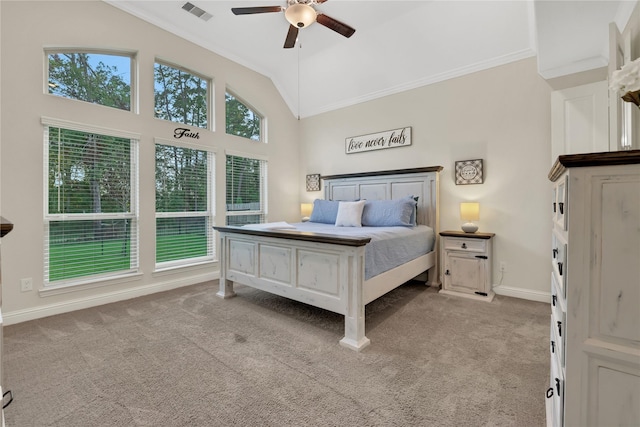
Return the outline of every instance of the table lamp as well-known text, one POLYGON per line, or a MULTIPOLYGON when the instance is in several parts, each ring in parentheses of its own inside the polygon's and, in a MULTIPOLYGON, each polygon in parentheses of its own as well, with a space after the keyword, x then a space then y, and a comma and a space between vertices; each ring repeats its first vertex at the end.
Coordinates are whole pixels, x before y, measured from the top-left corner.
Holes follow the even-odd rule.
POLYGON ((303 203, 300 205, 302 220, 304 222, 309 221, 311 213, 313 208, 313 204, 309 203, 303 203))
POLYGON ((479 203, 475 202, 464 202, 460 204, 460 216, 463 221, 467 221, 462 225, 462 231, 469 233, 474 233, 478 230, 478 226, 472 222, 479 220, 479 203))

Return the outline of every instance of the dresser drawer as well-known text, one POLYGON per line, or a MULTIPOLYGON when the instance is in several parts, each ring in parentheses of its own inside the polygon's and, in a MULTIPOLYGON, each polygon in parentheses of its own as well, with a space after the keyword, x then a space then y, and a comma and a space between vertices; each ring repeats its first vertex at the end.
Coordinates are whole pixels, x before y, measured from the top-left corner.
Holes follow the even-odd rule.
POLYGON ((553 355, 551 355, 550 360, 551 370, 549 386, 546 393, 546 398, 551 401, 551 413, 552 421, 551 425, 555 427, 559 427, 563 426, 564 418, 564 402, 565 382, 563 372, 558 363, 557 358, 553 355))
POLYGON ((552 235, 552 248, 551 252, 552 258, 552 270, 555 275, 556 283, 559 291, 559 295, 566 299, 566 292, 567 262, 567 255, 568 245, 562 241, 563 240, 554 233, 552 235))
POLYGON ((563 230, 567 230, 567 222, 568 214, 567 216, 568 202, 568 176, 566 176, 558 181, 553 191, 553 196, 555 200, 552 204, 555 223, 563 230))
POLYGON ((556 278, 555 272, 551 272, 551 294, 552 296, 551 301, 552 309, 555 313, 556 310, 566 312, 566 296, 564 291, 564 287, 560 286, 560 284, 556 278))
POLYGON ((560 365, 561 366, 565 366, 565 346, 566 338, 565 340, 566 330, 566 315, 561 311, 559 318, 554 311, 551 317, 551 323, 550 328, 551 332, 550 336, 551 336, 550 340, 554 343, 554 353, 556 356, 560 365))
POLYGON ((487 247, 485 239, 462 238, 446 237, 444 240, 444 246, 445 250, 455 250, 473 252, 485 252, 487 247))

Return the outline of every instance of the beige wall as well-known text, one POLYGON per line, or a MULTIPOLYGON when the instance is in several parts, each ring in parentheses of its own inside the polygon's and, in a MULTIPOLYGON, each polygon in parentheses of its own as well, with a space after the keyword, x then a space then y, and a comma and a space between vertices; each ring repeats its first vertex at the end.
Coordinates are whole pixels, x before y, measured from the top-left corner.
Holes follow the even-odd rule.
MULTIPOLYGON (((549 167, 550 149, 550 87, 537 73, 536 60, 532 58, 324 114, 301 120, 301 178, 308 173, 330 174, 408 168, 436 165, 442 165, 440 217, 441 230, 459 230, 461 223, 458 210, 461 201, 476 201, 481 202, 480 231, 495 233, 493 283, 498 286, 497 293, 547 301, 550 287, 549 232, 551 228, 549 167), (412 146, 345 155, 344 141, 346 137, 405 127, 412 126, 412 146), (455 160, 483 159, 486 172, 486 183, 479 185, 455 185, 453 170, 455 160), (502 277, 498 270, 499 262, 506 262, 507 270, 502 277)), ((321 193, 301 191, 301 200, 308 201, 321 197, 321 193)))
POLYGON ((14 222, 16 228, 2 241, 2 308, 6 324, 14 322, 131 297, 217 277, 217 263, 197 268, 183 268, 172 272, 154 273, 155 244, 154 199, 154 136, 171 140, 176 124, 153 119, 153 64, 156 57, 175 63, 212 78, 215 86, 215 131, 200 131, 200 140, 189 141, 216 149, 216 223, 224 225, 224 159, 225 149, 266 156, 269 163, 269 218, 295 220, 299 218, 299 187, 297 122, 269 79, 99 1, 66 2, 62 1, 26 2, 1 1, 2 92, 1 161, 1 214, 14 222), (42 116, 101 126, 140 134, 140 276, 126 282, 110 281, 99 287, 44 297, 37 291, 43 286, 43 135, 42 116), (87 47, 136 51, 140 79, 139 92, 139 115, 44 94, 44 51, 45 47, 87 47), (268 144, 261 144, 226 135, 224 131, 224 91, 226 84, 268 118, 268 144), (20 278, 33 277, 34 291, 20 292, 20 278))
MULTIPOLYGON (((1 82, 0 179, 0 213, 15 222, 15 229, 2 243, 3 312, 6 324, 131 297, 217 277, 218 264, 154 274, 153 137, 171 139, 173 124, 153 119, 153 86, 150 80, 155 57, 181 65, 213 78, 215 89, 215 121, 219 130, 202 132, 198 144, 216 149, 216 212, 218 225, 224 223, 224 149, 262 155, 269 158, 269 220, 298 221, 298 204, 323 195, 304 190, 304 175, 312 173, 331 174, 442 165, 441 188, 441 229, 459 230, 458 204, 463 201, 476 200, 481 203, 480 231, 495 232, 493 283, 498 293, 546 301, 549 295, 550 184, 547 178, 550 149, 550 84, 537 75, 535 57, 521 61, 297 121, 269 79, 99 1, 65 2, 26 2, 0 1, 1 82), (142 134, 140 152, 141 276, 127 282, 108 282, 103 286, 44 297, 38 291, 43 283, 43 140, 42 115, 142 134), (139 115, 44 95, 44 51, 45 47, 91 47, 136 51, 141 82, 139 89, 139 115), (227 85, 268 117, 268 144, 253 143, 224 134, 224 89, 227 85), (413 146, 347 155, 344 151, 344 138, 411 125, 413 146), (483 185, 455 186, 453 172, 455 160, 483 158, 486 177, 483 185), (33 277, 35 290, 20 293, 20 278, 33 277), (506 263, 507 271, 502 275, 498 270, 501 261, 506 263)), ((592 73, 581 77, 593 81, 592 73)))

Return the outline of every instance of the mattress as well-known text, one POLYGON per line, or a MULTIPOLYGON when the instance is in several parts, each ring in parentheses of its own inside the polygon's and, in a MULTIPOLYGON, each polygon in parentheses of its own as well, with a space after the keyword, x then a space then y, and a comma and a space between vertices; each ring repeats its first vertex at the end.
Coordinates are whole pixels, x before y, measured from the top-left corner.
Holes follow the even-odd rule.
POLYGON ((435 234, 432 228, 425 225, 419 225, 415 227, 337 227, 333 225, 311 222, 289 224, 297 229, 295 230, 343 236, 370 237, 371 241, 365 246, 365 280, 401 265, 432 251, 435 244, 435 234))

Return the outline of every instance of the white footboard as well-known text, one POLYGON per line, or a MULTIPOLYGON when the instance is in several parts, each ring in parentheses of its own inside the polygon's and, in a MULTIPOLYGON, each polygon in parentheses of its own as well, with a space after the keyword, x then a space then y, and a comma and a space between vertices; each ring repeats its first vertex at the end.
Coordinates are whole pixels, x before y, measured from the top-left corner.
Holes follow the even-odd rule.
POLYGON ((345 316, 345 337, 339 342, 344 346, 357 350, 364 348, 370 341, 365 335, 364 316, 364 261, 365 245, 369 242, 370 238, 341 238, 330 236, 321 236, 303 233, 314 240, 299 240, 301 233, 289 232, 271 232, 265 233, 241 230, 233 228, 215 227, 220 233, 220 289, 217 295, 223 298, 234 297, 233 284, 235 282, 338 313, 345 316))

